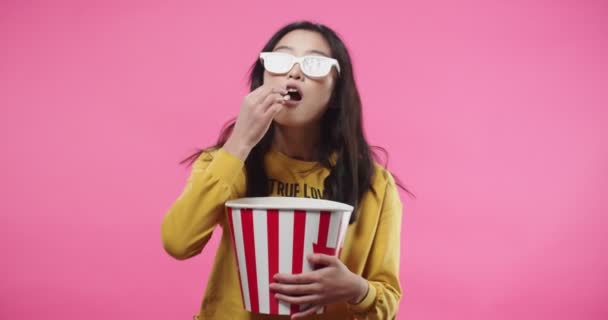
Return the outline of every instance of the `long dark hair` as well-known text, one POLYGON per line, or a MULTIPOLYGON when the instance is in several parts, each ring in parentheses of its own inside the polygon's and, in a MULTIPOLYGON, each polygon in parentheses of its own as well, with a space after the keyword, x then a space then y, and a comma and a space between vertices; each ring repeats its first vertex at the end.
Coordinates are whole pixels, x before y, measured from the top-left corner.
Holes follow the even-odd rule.
MULTIPOLYGON (((279 41, 288 33, 295 30, 306 30, 316 32, 323 36, 329 45, 332 57, 338 61, 341 69, 326 111, 321 120, 320 165, 329 169, 330 173, 324 181, 323 198, 349 204, 354 207, 350 223, 357 220, 359 203, 365 193, 369 190, 375 193, 371 181, 375 169, 373 160, 378 159, 378 155, 372 149, 365 139, 362 122, 362 110, 360 97, 354 78, 350 55, 342 40, 333 30, 324 25, 307 21, 299 21, 284 26, 273 35, 261 51, 272 51, 279 41), (334 164, 329 160, 334 151, 337 156, 334 164)), ((259 143, 253 148, 245 161, 247 180, 246 197, 269 196, 268 179, 264 164, 264 157, 271 146, 274 130, 274 122, 259 143)), ((206 149, 199 150, 181 162, 191 164, 205 151, 221 148, 228 139, 235 125, 236 119, 232 119, 222 129, 216 144, 206 149)), ((249 75, 250 91, 254 90, 263 84, 264 68, 258 57, 251 68, 249 75)), ((395 177, 397 185, 412 196, 399 180, 395 177)), ((383 152, 387 156, 386 150, 379 147, 373 147, 383 152)))

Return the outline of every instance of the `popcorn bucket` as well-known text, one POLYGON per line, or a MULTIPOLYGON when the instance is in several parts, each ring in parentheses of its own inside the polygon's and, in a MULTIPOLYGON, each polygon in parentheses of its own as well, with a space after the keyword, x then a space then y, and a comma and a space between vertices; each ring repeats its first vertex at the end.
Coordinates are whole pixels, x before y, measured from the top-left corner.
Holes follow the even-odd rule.
POLYGON ((308 262, 307 257, 311 252, 339 256, 353 207, 339 202, 317 199, 285 197, 259 197, 255 198, 242 198, 226 202, 227 214, 238 270, 243 304, 248 312, 278 315, 290 315, 300 311, 300 305, 291 305, 274 298, 274 294, 270 292, 269 285, 276 273, 297 274, 314 270, 314 266, 308 262))

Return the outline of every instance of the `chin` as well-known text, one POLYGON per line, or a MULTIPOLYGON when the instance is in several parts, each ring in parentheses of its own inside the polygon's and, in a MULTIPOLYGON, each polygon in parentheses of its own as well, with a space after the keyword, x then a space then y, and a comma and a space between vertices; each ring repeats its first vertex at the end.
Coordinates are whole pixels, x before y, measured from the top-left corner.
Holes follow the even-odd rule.
POLYGON ((286 114, 285 112, 281 112, 274 118, 274 122, 282 126, 287 127, 296 127, 305 126, 307 125, 311 122, 310 119, 303 119, 294 115, 286 114))

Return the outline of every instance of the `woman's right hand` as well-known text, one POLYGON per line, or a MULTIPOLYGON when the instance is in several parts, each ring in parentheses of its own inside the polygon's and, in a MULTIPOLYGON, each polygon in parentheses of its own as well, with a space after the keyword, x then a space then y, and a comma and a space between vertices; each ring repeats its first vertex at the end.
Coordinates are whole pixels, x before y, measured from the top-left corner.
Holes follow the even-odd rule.
POLYGON ((228 152, 244 161, 253 147, 259 142, 268 130, 274 116, 284 108, 285 96, 288 97, 286 88, 274 87, 263 85, 248 94, 243 100, 239 114, 237 118, 235 126, 229 138, 226 142, 223 147, 228 152))

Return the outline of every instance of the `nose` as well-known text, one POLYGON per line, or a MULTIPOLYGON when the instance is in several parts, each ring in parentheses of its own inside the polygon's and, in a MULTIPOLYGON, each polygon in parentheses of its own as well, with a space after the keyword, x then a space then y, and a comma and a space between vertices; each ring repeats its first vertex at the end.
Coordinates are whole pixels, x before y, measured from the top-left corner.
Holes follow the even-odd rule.
POLYGON ((288 78, 293 78, 298 80, 302 78, 303 76, 299 63, 295 63, 291 70, 288 73, 288 78))

